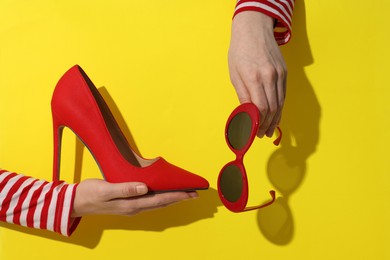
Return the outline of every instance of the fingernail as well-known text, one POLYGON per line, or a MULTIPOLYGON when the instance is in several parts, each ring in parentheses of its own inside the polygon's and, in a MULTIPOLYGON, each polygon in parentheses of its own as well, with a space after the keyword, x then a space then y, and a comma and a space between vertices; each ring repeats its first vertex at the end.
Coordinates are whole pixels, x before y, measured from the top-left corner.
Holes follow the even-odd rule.
POLYGON ((138 185, 135 187, 136 189, 137 194, 143 194, 147 193, 148 189, 147 189, 146 185, 138 185))
POLYGON ((263 133, 263 131, 259 129, 257 132, 257 137, 262 138, 264 137, 265 131, 263 133))
POLYGON ((192 198, 194 199, 199 197, 198 193, 196 192, 188 192, 188 195, 192 198))
POLYGON ((274 130, 270 130, 272 131, 267 131, 266 136, 270 138, 273 136, 274 130))

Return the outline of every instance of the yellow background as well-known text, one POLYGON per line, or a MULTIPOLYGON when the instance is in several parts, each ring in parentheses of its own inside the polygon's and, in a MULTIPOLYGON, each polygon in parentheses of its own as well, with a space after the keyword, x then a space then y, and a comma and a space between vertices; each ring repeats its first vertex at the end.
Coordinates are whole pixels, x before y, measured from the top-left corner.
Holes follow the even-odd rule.
MULTIPOLYGON (((80 64, 108 100, 127 136, 145 157, 164 156, 167 160, 208 178, 212 189, 200 193, 201 199, 186 202, 158 211, 144 213, 130 218, 101 216, 85 217, 72 237, 66 238, 47 232, 0 224, 0 259, 172 259, 390 259, 390 205, 390 155, 389 151, 390 108, 388 30, 390 24, 388 20, 389 1, 296 1, 293 40, 282 48, 289 68, 288 92, 282 125, 285 135, 281 148, 274 147, 269 139, 257 139, 247 155, 246 164, 251 184, 250 205, 267 200, 267 190, 275 188, 279 198, 274 205, 262 211, 234 214, 225 209, 219 201, 215 182, 220 168, 235 156, 226 146, 223 134, 226 119, 238 102, 228 77, 227 58, 232 10, 236 1, 153 1, 48 1, 0 0, 0 167, 44 179, 51 179, 52 137, 50 98, 57 80, 71 65, 80 64)), ((65 131, 61 177, 70 182, 91 177, 100 177, 100 173, 89 153, 84 151, 70 131, 65 131)))

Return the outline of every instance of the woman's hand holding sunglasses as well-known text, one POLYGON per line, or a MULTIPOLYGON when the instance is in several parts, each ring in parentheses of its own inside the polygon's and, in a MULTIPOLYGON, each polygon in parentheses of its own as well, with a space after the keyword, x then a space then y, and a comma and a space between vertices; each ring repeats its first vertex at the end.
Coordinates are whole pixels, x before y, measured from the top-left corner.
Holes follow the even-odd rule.
POLYGON ((240 103, 252 102, 256 105, 260 112, 260 123, 257 134, 258 137, 268 136, 272 136, 281 119, 282 111, 285 99, 287 72, 287 68, 282 54, 274 36, 274 19, 260 12, 241 12, 234 17, 229 52, 229 69, 231 81, 235 88, 240 103))

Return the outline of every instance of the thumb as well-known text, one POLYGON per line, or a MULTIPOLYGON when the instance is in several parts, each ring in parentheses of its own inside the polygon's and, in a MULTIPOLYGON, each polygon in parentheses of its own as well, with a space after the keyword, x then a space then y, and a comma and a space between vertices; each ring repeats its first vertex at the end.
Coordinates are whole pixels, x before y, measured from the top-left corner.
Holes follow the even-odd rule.
POLYGON ((109 184, 106 195, 110 200, 115 199, 122 198, 126 198, 144 195, 148 192, 148 188, 147 187, 144 183, 138 182, 128 182, 124 183, 111 183, 109 184))

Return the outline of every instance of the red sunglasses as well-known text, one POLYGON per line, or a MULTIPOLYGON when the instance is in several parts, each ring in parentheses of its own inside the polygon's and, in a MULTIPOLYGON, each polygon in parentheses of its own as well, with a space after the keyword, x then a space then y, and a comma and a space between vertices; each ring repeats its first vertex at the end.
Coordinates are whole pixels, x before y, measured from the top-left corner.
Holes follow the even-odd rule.
MULTIPOLYGON (((236 155, 236 159, 226 164, 221 170, 218 177, 218 190, 219 196, 224 205, 230 210, 234 212, 240 212, 258 209, 271 205, 275 200, 275 191, 272 190, 269 192, 272 198, 271 200, 261 205, 257 206, 246 207, 248 199, 248 181, 246 171, 243 162, 244 155, 247 152, 256 136, 260 121, 260 114, 258 108, 252 103, 244 103, 239 106, 233 111, 228 119, 225 130, 225 138, 229 147, 236 155)), ((282 135, 282 133, 279 127, 277 127, 279 134, 278 138, 273 142, 275 145, 279 145, 282 135)))

